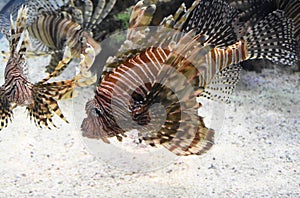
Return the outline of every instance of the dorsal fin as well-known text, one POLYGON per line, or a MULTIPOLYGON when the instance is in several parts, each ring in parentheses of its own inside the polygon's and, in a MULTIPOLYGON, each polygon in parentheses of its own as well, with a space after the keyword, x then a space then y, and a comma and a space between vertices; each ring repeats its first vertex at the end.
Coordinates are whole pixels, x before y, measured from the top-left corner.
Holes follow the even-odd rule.
POLYGON ((26 25, 26 15, 28 10, 26 7, 22 6, 19 10, 16 22, 15 23, 11 14, 10 21, 10 37, 9 42, 11 53, 12 54, 13 54, 17 51, 17 47, 19 44, 20 39, 21 41, 21 36, 26 25))
POLYGON ((93 28, 94 24, 95 26, 98 21, 99 16, 101 16, 101 14, 103 11, 105 7, 105 1, 98 1, 96 5, 95 6, 93 14, 91 19, 91 23, 90 24, 91 28, 93 28))
POLYGON ((225 2, 221 0, 201 0, 196 6, 191 13, 187 19, 184 25, 182 31, 187 32, 193 29, 195 30, 197 34, 207 35, 209 37, 207 41, 210 44, 220 47, 229 45, 234 43, 237 41, 237 37, 234 31, 234 26, 236 22, 236 18, 238 11, 229 5, 225 2))
POLYGON ((57 10, 58 9, 57 5, 55 1, 54 2, 45 0, 25 0, 26 4, 27 8, 28 7, 30 15, 29 14, 28 18, 31 19, 38 17, 39 14, 46 12, 53 12, 57 10))

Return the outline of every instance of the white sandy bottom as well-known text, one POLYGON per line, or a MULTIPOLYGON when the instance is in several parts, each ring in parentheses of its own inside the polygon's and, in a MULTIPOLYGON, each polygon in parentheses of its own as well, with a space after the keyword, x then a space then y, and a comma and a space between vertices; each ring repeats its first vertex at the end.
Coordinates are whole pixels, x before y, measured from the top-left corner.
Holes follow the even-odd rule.
MULTIPOLYGON (((222 126, 216 133, 215 144, 209 152, 201 156, 196 156, 173 158, 166 165, 158 164, 166 161, 158 159, 157 164, 152 158, 154 165, 159 169, 141 173, 130 173, 131 169, 121 170, 104 160, 100 160, 87 149, 80 133, 77 129, 80 124, 78 117, 79 111, 74 117, 74 109, 78 107, 75 100, 61 101, 60 105, 63 112, 72 124, 67 124, 57 119, 59 129, 38 129, 28 119, 24 108, 17 108, 14 112, 13 122, 0 132, 0 171, 1 175, 0 184, 0 196, 46 196, 115 197, 198 197, 207 196, 238 197, 242 196, 249 197, 272 197, 276 196, 289 197, 300 197, 300 137, 299 133, 300 123, 299 100, 300 96, 299 85, 299 73, 290 74, 277 70, 265 70, 260 74, 249 72, 243 72, 241 81, 233 96, 233 103, 226 106, 225 119, 222 126)), ((37 70, 43 72, 44 68, 42 67, 37 70)), ((114 158, 115 163, 120 159, 114 158)), ((3 69, 0 73, 3 77, 3 69)), ((93 96, 88 94, 87 98, 93 96)), ((81 112, 80 116, 84 117, 81 112)))

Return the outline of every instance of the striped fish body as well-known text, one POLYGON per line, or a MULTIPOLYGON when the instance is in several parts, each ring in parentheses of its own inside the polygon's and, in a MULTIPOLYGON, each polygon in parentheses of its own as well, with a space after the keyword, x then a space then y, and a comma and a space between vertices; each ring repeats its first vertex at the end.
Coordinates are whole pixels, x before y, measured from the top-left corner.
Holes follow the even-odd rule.
POLYGON ((159 96, 154 97, 151 93, 155 89, 157 81, 157 77, 162 71, 163 66, 171 52, 160 48, 150 48, 139 55, 126 61, 101 81, 95 92, 95 97, 87 103, 86 108, 88 117, 82 123, 83 136, 91 138, 101 138, 104 142, 109 143, 108 137, 116 137, 121 141, 126 131, 133 129, 138 129, 141 134, 141 138, 153 146, 158 144, 162 144, 169 149, 179 155, 186 155, 193 151, 188 150, 193 149, 199 154, 212 145, 212 135, 213 131, 209 132, 209 143, 205 144, 203 142, 207 133, 202 134, 199 140, 192 143, 195 137, 199 135, 198 131, 208 131, 203 122, 197 115, 198 104, 194 98, 185 99, 186 108, 192 112, 186 114, 185 118, 192 120, 193 123, 187 122, 190 128, 183 126, 180 130, 186 130, 190 137, 185 139, 189 143, 185 145, 177 145, 176 139, 182 139, 184 135, 176 138, 176 134, 179 127, 180 112, 174 113, 173 110, 179 110, 180 106, 175 94, 168 87, 164 87, 159 96), (154 105, 158 103, 164 106, 165 111, 154 105), (164 123, 161 118, 166 116, 168 121, 164 123), (204 145, 199 148, 199 141, 204 145), (172 121, 178 124, 167 123, 172 121), (166 93, 169 97, 164 97, 166 93), (198 146, 196 150, 194 144, 198 146))
POLYGON ((20 65, 20 63, 15 63, 13 58, 12 56, 9 60, 5 69, 5 82, 3 86, 5 92, 3 93, 3 97, 7 97, 7 100, 17 105, 24 106, 25 106, 32 103, 33 102, 32 97, 32 85, 29 81, 22 68, 15 65, 20 65))

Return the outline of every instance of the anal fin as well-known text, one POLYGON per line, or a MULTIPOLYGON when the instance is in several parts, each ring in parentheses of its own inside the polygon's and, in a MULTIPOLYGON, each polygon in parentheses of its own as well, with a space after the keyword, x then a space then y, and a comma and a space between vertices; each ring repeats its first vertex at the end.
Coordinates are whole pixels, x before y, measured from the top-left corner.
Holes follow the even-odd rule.
POLYGON ((235 88, 238 81, 239 81, 241 66, 238 64, 234 64, 227 67, 226 67, 217 73, 214 77, 207 85, 204 89, 204 91, 198 96, 201 97, 205 97, 205 98, 223 102, 228 103, 230 102, 229 98, 235 88))

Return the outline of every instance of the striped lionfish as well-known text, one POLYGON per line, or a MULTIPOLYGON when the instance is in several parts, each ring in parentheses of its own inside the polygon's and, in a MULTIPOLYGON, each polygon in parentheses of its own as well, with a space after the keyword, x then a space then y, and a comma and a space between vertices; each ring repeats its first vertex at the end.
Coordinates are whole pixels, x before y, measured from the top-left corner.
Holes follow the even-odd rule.
MULTIPOLYGON (((105 1, 103 0, 96 1, 92 0, 63 0, 59 1, 37 0, 25 0, 25 3, 29 10, 29 13, 27 23, 27 29, 31 37, 35 38, 35 42, 38 49, 43 48, 47 48, 52 57, 50 63, 46 68, 48 73, 52 73, 54 71, 57 64, 63 57, 64 49, 66 46, 70 49, 72 58, 80 58, 80 72, 84 74, 87 72, 93 63, 96 55, 100 52, 101 48, 99 43, 93 38, 99 36, 94 30, 98 28, 103 20, 111 10, 116 2, 116 0, 105 1)), ((42 56, 43 52, 37 54, 42 56)), ((64 66, 61 71, 65 68, 64 66)))
POLYGON ((68 122, 62 113, 58 105, 57 100, 66 99, 73 97, 74 87, 78 84, 80 84, 80 74, 70 80, 67 80, 55 82, 46 82, 50 79, 66 64, 70 61, 70 51, 66 51, 63 59, 57 65, 56 70, 47 77, 34 84, 29 81, 27 73, 27 65, 25 55, 29 45, 29 36, 27 30, 25 29, 26 25, 26 18, 28 10, 26 7, 22 6, 18 12, 16 22, 13 21, 11 16, 10 23, 10 34, 5 36, 9 39, 10 54, 5 70, 5 75, 4 83, 0 88, 0 107, 1 121, 0 130, 8 125, 8 121, 12 119, 13 109, 18 106, 25 106, 30 118, 33 119, 36 125, 42 128, 44 126, 50 129, 50 125, 55 126, 52 119, 55 114, 66 122, 68 122))
POLYGON ((220 0, 198 0, 187 10, 180 8, 181 11, 163 21, 162 26, 158 27, 157 34, 146 36, 145 41, 153 45, 126 58, 118 65, 113 64, 105 67, 103 75, 96 89, 94 98, 87 102, 86 107, 87 116, 83 121, 81 128, 84 137, 101 139, 106 143, 110 143, 109 138, 115 137, 120 141, 126 136, 126 132, 133 129, 139 129, 139 138, 152 146, 161 145, 177 155, 199 155, 210 149, 214 141, 214 130, 206 127, 203 118, 198 115, 198 108, 202 106, 195 98, 204 97, 214 100, 228 101, 228 96, 232 91, 239 78, 240 62, 250 59, 265 59, 290 65, 296 61, 292 31, 293 26, 280 10, 273 12, 252 26, 247 27, 245 34, 239 37, 235 32, 236 18, 238 14, 237 10, 220 0), (181 32, 175 32, 163 27, 170 27, 181 32))

